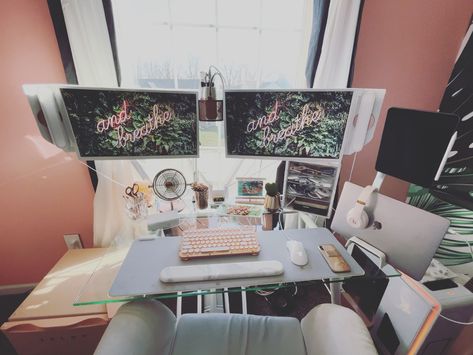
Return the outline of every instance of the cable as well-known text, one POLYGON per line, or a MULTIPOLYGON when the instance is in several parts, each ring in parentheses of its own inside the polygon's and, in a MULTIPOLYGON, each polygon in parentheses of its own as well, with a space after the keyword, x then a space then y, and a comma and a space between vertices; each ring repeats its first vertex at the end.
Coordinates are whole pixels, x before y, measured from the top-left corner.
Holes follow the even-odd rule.
MULTIPOLYGON (((292 241, 292 239, 288 237, 285 231, 285 228, 283 228, 282 223, 282 216, 284 213, 282 209, 279 209, 278 213, 279 213, 278 219, 279 221, 279 229, 282 233, 283 235, 287 240, 288 241, 292 241)), ((295 198, 290 202, 291 204, 295 199, 295 198)))
POLYGON ((471 245, 469 240, 461 234, 450 228, 448 230, 449 234, 450 233, 458 236, 463 238, 463 240, 467 245, 469 249, 471 255, 472 261, 473 259, 473 249, 471 245))
POLYGON ((454 320, 447 317, 441 314, 439 314, 440 317, 446 320, 456 324, 463 325, 473 325, 473 322, 463 322, 454 320))
POLYGON ((125 188, 127 188, 127 185, 121 183, 100 172, 93 168, 88 165, 82 161, 80 160, 78 160, 78 162, 84 165, 89 169, 95 172, 99 175, 122 187, 125 188))
POLYGON ((359 152, 356 152, 354 156, 354 159, 353 159, 351 168, 348 181, 350 181, 351 183, 352 175, 356 161, 357 157, 357 153, 359 152))

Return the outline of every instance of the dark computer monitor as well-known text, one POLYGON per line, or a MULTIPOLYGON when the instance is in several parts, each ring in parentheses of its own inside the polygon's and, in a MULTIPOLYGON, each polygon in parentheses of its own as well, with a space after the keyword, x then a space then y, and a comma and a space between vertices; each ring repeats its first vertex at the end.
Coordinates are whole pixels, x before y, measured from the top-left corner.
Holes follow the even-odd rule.
POLYGON ((425 187, 430 187, 439 168, 452 136, 456 129, 459 119, 456 115, 448 113, 430 112, 392 107, 388 111, 376 163, 376 170, 391 176, 425 187))
POLYGON ((64 106, 61 113, 65 116, 66 125, 72 133, 79 156, 83 159, 112 159, 167 157, 198 157, 198 149, 197 91, 179 91, 120 89, 107 89, 76 87, 61 87, 60 92, 64 106))
POLYGON ((250 91, 233 90, 225 92, 225 110, 226 152, 228 157, 283 158, 313 158, 334 160, 341 158, 342 148, 354 90, 323 91, 311 90, 286 91, 280 90, 256 90, 250 91))

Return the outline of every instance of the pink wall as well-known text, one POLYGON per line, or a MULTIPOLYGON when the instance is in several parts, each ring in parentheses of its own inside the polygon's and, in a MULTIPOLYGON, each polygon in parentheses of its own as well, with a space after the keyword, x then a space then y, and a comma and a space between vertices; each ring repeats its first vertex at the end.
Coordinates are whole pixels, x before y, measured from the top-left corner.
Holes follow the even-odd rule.
POLYGON ((46 0, 18 0, 1 2, 2 20, 0 24, 0 105, 2 112, 0 123, 0 195, 2 204, 0 218, 0 285, 38 282, 66 251, 63 234, 79 233, 86 246, 92 246, 92 210, 93 192, 87 170, 73 155, 62 152, 41 138, 28 104, 20 86, 25 83, 65 83, 64 72, 46 0))
MULTIPOLYGON (((448 1, 436 0, 407 0, 391 1, 365 0, 355 60, 353 87, 368 88, 386 88, 387 92, 374 139, 358 154, 351 181, 363 186, 371 183, 376 173, 374 169, 387 109, 394 106, 436 111, 438 107, 453 67, 455 59, 473 11, 473 2, 469 0, 448 1)), ((382 192, 397 199, 405 200, 408 184, 394 178, 388 177, 382 187, 382 192)), ((341 174, 342 183, 349 178, 353 157, 344 158, 341 174)))

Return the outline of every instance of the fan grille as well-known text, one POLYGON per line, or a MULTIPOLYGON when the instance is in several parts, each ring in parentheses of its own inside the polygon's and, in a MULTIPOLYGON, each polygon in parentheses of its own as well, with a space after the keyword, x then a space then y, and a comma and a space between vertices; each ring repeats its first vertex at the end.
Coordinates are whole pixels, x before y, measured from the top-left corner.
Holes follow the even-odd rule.
POLYGON ((175 200, 179 198, 183 195, 186 190, 186 181, 182 173, 177 170, 173 169, 165 169, 159 172, 158 172, 153 181, 153 190, 156 195, 160 198, 166 201, 170 201, 175 200))

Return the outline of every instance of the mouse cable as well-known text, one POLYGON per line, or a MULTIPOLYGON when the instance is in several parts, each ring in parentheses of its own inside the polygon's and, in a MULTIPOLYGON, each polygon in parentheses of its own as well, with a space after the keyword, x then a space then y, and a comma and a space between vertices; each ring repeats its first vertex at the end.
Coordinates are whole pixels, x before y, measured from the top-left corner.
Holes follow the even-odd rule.
POLYGON ((457 232, 451 228, 448 228, 447 232, 455 235, 463 239, 462 241, 468 246, 469 250, 469 251, 471 255, 472 261, 473 259, 473 249, 471 244, 470 243, 471 241, 466 238, 468 237, 464 235, 457 232))
MULTIPOLYGON (((279 211, 278 221, 279 219, 279 228, 282 232, 283 236, 289 241, 293 240, 289 238, 286 234, 284 228, 282 224, 282 217, 283 211, 281 208, 279 211)), ((291 205, 296 199, 296 197, 295 197, 287 204, 288 206, 291 205)))

